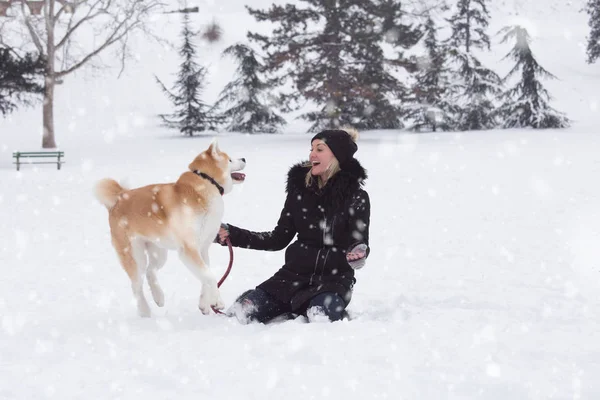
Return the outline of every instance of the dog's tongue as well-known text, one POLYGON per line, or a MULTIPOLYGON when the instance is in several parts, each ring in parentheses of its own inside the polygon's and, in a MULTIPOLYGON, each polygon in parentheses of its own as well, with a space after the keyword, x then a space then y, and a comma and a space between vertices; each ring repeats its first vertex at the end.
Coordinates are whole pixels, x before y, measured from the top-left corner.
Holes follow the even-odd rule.
POLYGON ((244 173, 236 172, 232 172, 231 175, 232 179, 239 181, 241 181, 245 180, 245 175, 244 173))

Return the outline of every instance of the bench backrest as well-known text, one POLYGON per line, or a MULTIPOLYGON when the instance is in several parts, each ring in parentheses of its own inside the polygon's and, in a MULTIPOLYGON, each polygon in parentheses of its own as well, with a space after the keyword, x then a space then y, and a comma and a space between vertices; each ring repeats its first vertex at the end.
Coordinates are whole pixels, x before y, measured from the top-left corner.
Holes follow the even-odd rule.
POLYGON ((64 152, 62 151, 47 151, 43 152, 41 151, 39 152, 13 152, 13 157, 30 156, 64 156, 64 152))

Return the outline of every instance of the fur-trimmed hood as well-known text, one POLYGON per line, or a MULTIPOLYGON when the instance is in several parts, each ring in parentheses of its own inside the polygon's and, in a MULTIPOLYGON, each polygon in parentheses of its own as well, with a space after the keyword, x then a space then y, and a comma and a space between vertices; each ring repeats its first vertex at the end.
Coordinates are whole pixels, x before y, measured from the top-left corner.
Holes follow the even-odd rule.
POLYGON ((305 181, 306 175, 310 170, 309 162, 301 162, 296 164, 291 167, 288 173, 286 191, 288 194, 295 191, 300 193, 311 192, 322 198, 325 204, 331 204, 334 209, 343 205, 346 200, 354 193, 358 190, 362 188, 367 177, 367 172, 361 165, 358 160, 353 158, 337 173, 332 177, 323 188, 319 189, 316 178, 310 187, 306 187, 305 181))

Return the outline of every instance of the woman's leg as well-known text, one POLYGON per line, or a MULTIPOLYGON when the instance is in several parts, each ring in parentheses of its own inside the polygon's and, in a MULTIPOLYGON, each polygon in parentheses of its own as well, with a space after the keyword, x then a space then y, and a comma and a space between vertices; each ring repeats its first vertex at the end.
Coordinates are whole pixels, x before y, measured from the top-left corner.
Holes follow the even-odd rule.
POLYGON ((309 322, 316 322, 328 319, 330 321, 337 321, 343 318, 346 305, 345 301, 337 294, 333 292, 325 292, 317 295, 310 300, 306 313, 309 322))
POLYGON ((236 300, 231 309, 231 313, 236 316, 239 322, 243 324, 254 322, 266 323, 274 318, 290 311, 290 307, 274 298, 269 293, 257 287, 256 289, 245 292, 236 300))

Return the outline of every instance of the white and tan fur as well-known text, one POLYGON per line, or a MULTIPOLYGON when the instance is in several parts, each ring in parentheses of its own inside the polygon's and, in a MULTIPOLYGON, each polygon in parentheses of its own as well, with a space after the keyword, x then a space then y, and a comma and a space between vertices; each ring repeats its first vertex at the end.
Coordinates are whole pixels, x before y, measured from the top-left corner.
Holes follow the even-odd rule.
POLYGON ((224 211, 224 202, 217 186, 193 171, 200 171, 213 178, 227 193, 231 192, 233 184, 243 180, 243 176, 236 181, 232 177, 232 172, 242 170, 245 166, 245 159, 231 160, 227 154, 221 151, 215 139, 208 148, 197 156, 189 165, 189 171, 184 172, 175 183, 156 184, 128 190, 111 179, 103 179, 96 184, 95 191, 96 197, 108 210, 112 242, 121 264, 131 281, 133 293, 137 303, 138 315, 149 318, 151 311, 143 292, 143 281, 146 276, 154 300, 158 306, 164 306, 164 295, 157 279, 157 272, 166 262, 168 250, 176 250, 182 262, 202 283, 199 307, 203 314, 209 314, 212 306, 220 310, 225 306, 220 295, 215 277, 209 268, 209 248, 218 232, 224 211))

